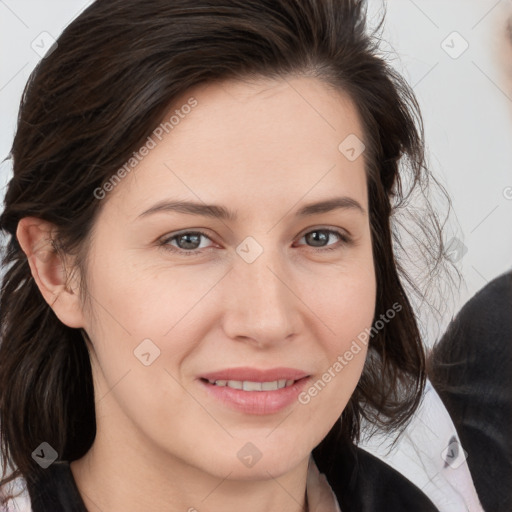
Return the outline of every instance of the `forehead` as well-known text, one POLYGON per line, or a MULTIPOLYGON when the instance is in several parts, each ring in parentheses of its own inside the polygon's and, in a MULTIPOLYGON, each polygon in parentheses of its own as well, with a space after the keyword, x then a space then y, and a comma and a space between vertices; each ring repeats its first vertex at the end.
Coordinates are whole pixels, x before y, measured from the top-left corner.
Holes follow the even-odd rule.
POLYGON ((363 137, 356 107, 344 91, 334 89, 329 85, 313 77, 288 77, 274 80, 262 78, 242 81, 227 81, 201 85, 190 90, 175 101, 170 113, 181 107, 192 95, 197 100, 198 105, 189 117, 193 122, 180 123, 180 133, 188 128, 204 138, 216 135, 211 132, 214 124, 217 132, 221 132, 225 135, 231 135, 241 141, 249 139, 253 142, 278 142, 293 137, 305 136, 311 140, 308 149, 321 140, 324 146, 336 144, 338 137, 354 133, 363 137))
POLYGON ((135 193, 138 203, 158 199, 167 194, 198 198, 207 201, 234 201, 233 196, 244 205, 255 203, 267 205, 274 200, 281 201, 285 199, 295 202, 307 194, 313 200, 316 193, 323 196, 334 188, 342 192, 355 194, 363 203, 365 195, 364 155, 353 160, 345 153, 344 140, 363 141, 364 137, 356 108, 348 96, 341 91, 337 91, 315 78, 291 77, 278 80, 229 81, 202 85, 191 89, 177 99, 164 117, 159 137, 152 136, 156 145, 140 162, 132 176, 127 177, 132 186, 123 188, 122 194, 135 193), (194 104, 192 109, 184 106, 194 104))

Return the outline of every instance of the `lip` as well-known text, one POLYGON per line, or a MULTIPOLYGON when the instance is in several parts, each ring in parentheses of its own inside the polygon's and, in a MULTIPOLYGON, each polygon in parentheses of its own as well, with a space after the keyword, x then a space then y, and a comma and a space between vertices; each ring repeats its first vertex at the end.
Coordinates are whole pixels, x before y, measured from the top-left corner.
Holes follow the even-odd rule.
POLYGON ((213 372, 201 375, 200 377, 209 380, 232 380, 241 381, 264 382, 270 382, 283 379, 288 380, 298 380, 308 376, 307 373, 297 369, 282 367, 267 369, 267 370, 248 367, 236 367, 213 372))
POLYGON ((300 393, 310 379, 310 375, 300 370, 289 368, 275 368, 267 370, 261 370, 253 368, 232 368, 203 375, 197 380, 208 395, 212 396, 225 406, 242 413, 254 415, 266 415, 276 413, 285 409, 297 401, 300 393), (230 380, 260 382, 270 382, 283 379, 296 381, 291 386, 271 391, 246 391, 235 389, 225 386, 217 386, 207 381, 222 380, 230 380))

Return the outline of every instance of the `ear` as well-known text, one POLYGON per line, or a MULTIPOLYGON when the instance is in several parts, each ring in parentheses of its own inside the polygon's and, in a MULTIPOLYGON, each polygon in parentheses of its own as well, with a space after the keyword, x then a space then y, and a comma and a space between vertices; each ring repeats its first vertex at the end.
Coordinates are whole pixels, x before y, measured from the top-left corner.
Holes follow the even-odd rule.
POLYGON ((71 264, 56 250, 53 239, 57 231, 55 225, 44 220, 34 217, 24 217, 19 221, 16 234, 17 239, 28 260, 32 275, 42 295, 61 322, 70 327, 75 328, 85 327, 80 300, 78 285, 72 282, 68 282, 68 275, 71 270, 71 264))

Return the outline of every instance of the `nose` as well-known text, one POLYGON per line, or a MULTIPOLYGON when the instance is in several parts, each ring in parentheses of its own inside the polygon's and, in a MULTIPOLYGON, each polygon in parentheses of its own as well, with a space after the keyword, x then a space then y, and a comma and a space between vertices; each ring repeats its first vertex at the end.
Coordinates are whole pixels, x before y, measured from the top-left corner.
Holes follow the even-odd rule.
POLYGON ((228 281, 225 291, 228 295, 225 299, 226 308, 223 317, 223 327, 226 335, 233 339, 244 340, 261 348, 287 342, 300 331, 301 323, 301 313, 300 308, 302 303, 295 290, 293 274, 283 262, 282 256, 265 249, 262 254, 250 264, 241 257, 236 259, 234 267, 227 277, 228 281))

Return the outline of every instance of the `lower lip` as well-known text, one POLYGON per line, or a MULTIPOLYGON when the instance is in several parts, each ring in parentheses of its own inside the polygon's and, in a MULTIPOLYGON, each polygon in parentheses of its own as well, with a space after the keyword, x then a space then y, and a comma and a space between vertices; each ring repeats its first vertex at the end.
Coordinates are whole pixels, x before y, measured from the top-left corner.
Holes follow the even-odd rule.
POLYGON ((286 408, 298 400, 298 396, 310 378, 308 376, 297 381, 291 386, 271 391, 245 391, 231 388, 227 386, 217 386, 201 379, 200 382, 207 392, 229 407, 247 414, 262 415, 270 414, 278 412, 286 408))

